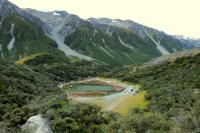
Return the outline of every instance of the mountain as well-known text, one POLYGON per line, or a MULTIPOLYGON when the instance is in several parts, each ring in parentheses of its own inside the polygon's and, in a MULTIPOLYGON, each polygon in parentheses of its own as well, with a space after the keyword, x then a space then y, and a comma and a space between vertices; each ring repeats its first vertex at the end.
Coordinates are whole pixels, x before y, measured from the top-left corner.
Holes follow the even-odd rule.
POLYGON ((52 52, 59 52, 59 51, 55 49, 57 48, 57 44, 51 39, 46 36, 44 31, 42 30, 45 28, 47 29, 48 26, 37 18, 29 15, 23 10, 14 5, 8 1, 6 0, 0 0, 0 48, 1 58, 9 58, 13 60, 15 60, 26 56, 35 53, 47 51, 52 52))
MULTIPOLYGON (((88 19, 91 23, 99 25, 100 24, 104 24, 112 26, 123 27, 129 29, 140 37, 145 41, 149 43, 149 42, 153 42, 156 46, 160 53, 163 55, 178 51, 185 49, 196 47, 196 44, 194 43, 190 43, 190 45, 187 45, 187 41, 186 43, 179 42, 181 41, 174 37, 176 36, 167 35, 167 34, 163 32, 137 23, 131 20, 110 19, 109 19, 107 18, 90 18, 88 19)), ((188 40, 189 42, 189 39, 188 40)))
POLYGON ((94 18, 90 18, 86 20, 82 19, 76 15, 70 14, 65 11, 60 11, 44 12, 31 9, 21 9, 15 5, 6 0, 0 0, 0 52, 1 58, 8 58, 14 60, 36 53, 44 52, 59 53, 63 53, 68 56, 75 56, 83 59, 97 62, 115 67, 134 64, 140 64, 150 60, 155 57, 157 57, 175 52, 197 47, 194 41, 186 42, 164 33, 155 29, 150 28, 134 22, 130 20, 125 20, 102 18, 98 19, 94 18))
MULTIPOLYGON (((51 34, 48 35, 55 40, 60 46, 61 51, 64 48, 61 46, 68 46, 74 50, 78 51, 80 53, 86 55, 106 64, 113 65, 113 66, 143 62, 153 57, 160 56, 159 52, 156 52, 156 49, 153 49, 153 45, 149 46, 139 38, 127 29, 115 27, 101 26, 96 26, 89 22, 78 17, 79 16, 69 14, 65 12, 56 11, 54 12, 40 12, 30 9, 28 9, 25 11, 39 18, 44 22, 50 26, 48 27, 52 27, 51 34), (124 42, 123 42, 122 38, 118 37, 118 34, 127 34, 129 37, 129 42, 133 43, 130 46, 124 42), (131 46, 132 45, 136 45, 136 49, 131 46), (142 47, 144 48, 145 46, 148 47, 143 50, 142 47), (112 34, 108 32, 113 32, 113 36, 112 34), (139 46, 140 43, 143 46, 139 46), (108 31, 108 27, 109 29, 111 31, 108 31)), ((64 51, 67 53, 69 51, 64 51)))
POLYGON ((26 9, 25 11, 30 14, 38 18, 43 22, 48 25, 48 29, 45 29, 43 30, 47 32, 45 34, 50 38, 54 40, 58 45, 58 49, 62 51, 67 55, 72 55, 89 60, 93 59, 92 58, 85 56, 73 50, 64 43, 64 37, 74 32, 75 29, 81 25, 79 24, 83 21, 77 16, 68 14, 67 12, 63 11, 45 12, 38 11, 31 9, 26 9))
POLYGON ((193 38, 189 37, 181 36, 173 36, 174 38, 178 40, 182 43, 189 47, 191 47, 191 48, 195 46, 196 47, 200 47, 200 39, 193 38))
POLYGON ((200 57, 199 39, 187 38, 180 36, 172 36, 152 28, 137 23, 130 20, 126 20, 102 18, 90 18, 85 20, 75 15, 62 11, 43 12, 30 9, 21 9, 15 5, 6 0, 0 0, 0 133, 33 133, 37 132, 56 133, 121 133, 125 132, 130 133, 196 133, 200 131, 200 57), (108 109, 104 110, 100 106, 105 104, 109 108, 116 107, 116 104, 121 105, 116 110, 123 110, 128 107, 127 114, 119 114, 108 109), (70 94, 70 90, 74 91, 79 90, 80 92, 77 96, 70 94), (118 91, 111 91, 108 87, 114 88, 118 91), (81 86, 73 89, 73 85, 81 86), (104 94, 108 89, 109 95, 104 94), (92 101, 90 105, 88 99, 92 101), (105 102, 101 101, 102 98, 105 102))
POLYGON ((81 54, 86 55, 106 64, 114 66, 118 66, 134 64, 139 64, 143 62, 147 61, 155 57, 195 47, 197 46, 192 44, 188 47, 187 43, 183 43, 172 36, 166 34, 157 30, 138 24, 130 20, 121 20, 117 19, 113 20, 106 18, 102 18, 98 19, 94 18, 90 18, 86 20, 84 20, 75 15, 68 13, 64 11, 44 12, 37 11, 32 9, 26 9, 26 12, 40 19, 52 28, 52 32, 49 36, 55 40, 59 45, 59 40, 61 40, 60 49, 63 49, 62 46, 67 46, 81 54))

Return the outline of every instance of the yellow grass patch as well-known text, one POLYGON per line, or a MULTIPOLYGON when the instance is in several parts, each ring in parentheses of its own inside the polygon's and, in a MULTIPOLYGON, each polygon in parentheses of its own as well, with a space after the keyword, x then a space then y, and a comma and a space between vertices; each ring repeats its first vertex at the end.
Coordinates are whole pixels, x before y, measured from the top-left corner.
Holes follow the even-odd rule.
POLYGON ((103 109, 101 110, 107 111, 111 111, 116 112, 120 114, 125 116, 126 115, 127 115, 132 108, 136 108, 137 107, 142 108, 146 107, 146 106, 148 103, 145 99, 144 97, 146 93, 147 92, 140 92, 139 94, 133 95, 124 96, 115 98, 111 100, 106 100, 102 98, 98 98, 90 100, 82 101, 82 102, 90 104, 94 104, 99 106, 103 109))
POLYGON ((122 115, 127 115, 131 109, 137 107, 142 108, 146 107, 146 106, 148 103, 145 99, 144 97, 146 93, 147 92, 140 92, 140 93, 133 96, 128 96, 124 97, 124 98, 112 111, 120 113, 122 115))
MULTIPOLYGON (((80 99, 74 98, 74 100, 76 100, 79 102, 91 104, 93 104, 97 105, 101 107, 103 111, 111 111, 116 112, 122 115, 127 115, 132 108, 137 108, 135 107, 141 108, 145 108, 148 103, 145 99, 144 97, 146 93, 147 92, 143 91, 137 94, 133 95, 123 95, 115 97, 96 97, 89 99, 82 97, 84 98, 78 98, 80 99)), ((138 84, 132 84, 124 82, 114 79, 98 78, 94 78, 94 79, 99 81, 104 82, 115 85, 121 86, 125 86, 130 85, 134 87, 132 88, 138 89, 142 87, 138 84)))

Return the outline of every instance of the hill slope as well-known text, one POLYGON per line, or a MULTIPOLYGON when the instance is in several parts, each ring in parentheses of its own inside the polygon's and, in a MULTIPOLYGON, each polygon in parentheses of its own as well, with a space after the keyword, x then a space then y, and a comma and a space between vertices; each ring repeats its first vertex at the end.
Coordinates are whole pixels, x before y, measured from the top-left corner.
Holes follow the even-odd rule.
POLYGON ((195 49, 190 51, 185 52, 181 52, 177 54, 173 54, 167 57, 155 59, 154 62, 147 63, 143 66, 133 67, 128 67, 124 69, 118 70, 108 74, 109 76, 118 78, 124 81, 127 81, 132 83, 141 84, 143 89, 147 91, 146 99, 149 100, 149 105, 147 110, 150 112, 161 113, 166 120, 170 120, 174 125, 173 130, 177 130, 177 132, 193 132, 198 130, 200 122, 199 110, 200 79, 198 78, 200 74, 200 49, 195 49))
POLYGON ((57 48, 57 44, 51 39, 46 36, 44 30, 43 32, 43 27, 47 27, 45 28, 46 30, 48 26, 35 17, 29 15, 21 9, 6 0, 1 0, 0 3, 1 3, 0 14, 0 51, 1 55, 0 58, 4 58, 14 60, 21 58, 34 53, 47 51, 52 52, 58 52, 57 48))
POLYGON ((148 102, 148 106, 141 110, 138 108, 133 109, 127 117, 120 117, 115 114, 111 113, 100 112, 100 108, 90 105, 72 104, 64 94, 64 90, 58 88, 58 83, 65 81, 75 80, 92 76, 100 75, 104 70, 92 63, 87 61, 83 61, 66 58, 65 56, 57 56, 48 53, 36 54, 20 60, 14 64, 0 61, 0 88, 2 96, 0 100, 1 113, 0 122, 1 130, 5 132, 20 132, 20 126, 24 124, 29 117, 39 114, 43 114, 43 117, 48 119, 52 123, 51 128, 54 132, 68 131, 71 132, 93 132, 98 131, 115 133, 121 131, 137 132, 140 133, 149 131, 154 132, 176 132, 180 133, 185 132, 192 132, 197 131, 200 123, 199 108, 199 92, 200 83, 199 79, 200 71, 200 50, 196 49, 178 54, 171 55, 170 58, 158 64, 135 67, 128 67, 109 73, 109 77, 114 77, 132 83, 140 84, 145 91, 146 96, 145 97, 148 102))
POLYGON ((12 15, 5 17, 3 22, 2 23, 0 31, 0 43, 2 48, 1 51, 1 58, 10 58, 15 60, 26 56, 34 53, 48 51, 55 52, 56 50, 57 44, 52 40, 45 36, 43 30, 38 28, 34 26, 34 24, 28 21, 24 21, 24 18, 16 14, 12 14, 12 15))
MULTIPOLYGON (((59 83, 64 81, 67 82, 72 80, 76 80, 89 77, 94 76, 99 72, 103 71, 103 69, 98 69, 97 65, 87 61, 83 61, 72 58, 67 58, 63 56, 46 53, 34 54, 36 55, 29 56, 18 61, 14 64, 6 61, 0 61, 0 127, 1 127, 0 132, 21 132, 21 126, 27 121, 29 117, 39 114, 43 114, 43 117, 47 118, 52 123, 51 128, 54 132, 92 132, 110 120, 102 120, 102 117, 112 118, 109 115, 100 113, 100 108, 95 106, 89 105, 75 105, 69 102, 67 95, 60 87, 59 89, 59 83), (82 124, 83 120, 88 124, 82 124), (95 126, 95 129, 92 127, 95 126)), ((27 132, 31 132, 30 130, 27 132)))
POLYGON ((105 18, 98 19, 92 18, 84 20, 75 15, 62 11, 43 12, 30 9, 21 9, 13 4, 6 0, 0 0, 1 5, 0 10, 0 52, 1 58, 5 58, 18 59, 37 52, 49 52, 56 53, 60 51, 64 52, 66 56, 74 56, 88 60, 94 60, 97 62, 107 64, 113 67, 117 67, 125 65, 136 64, 140 64, 149 60, 155 57, 199 46, 191 40, 190 43, 184 42, 174 37, 154 29, 141 25, 129 20, 113 20, 105 18))

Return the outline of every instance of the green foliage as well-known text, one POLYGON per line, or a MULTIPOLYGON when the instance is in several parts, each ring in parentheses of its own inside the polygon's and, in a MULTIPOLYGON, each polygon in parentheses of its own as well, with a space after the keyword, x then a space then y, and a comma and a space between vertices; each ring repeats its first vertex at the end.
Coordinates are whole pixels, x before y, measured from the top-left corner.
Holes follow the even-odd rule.
POLYGON ((114 77, 121 78, 121 80, 126 81, 133 83, 141 84, 146 91, 147 89, 147 95, 144 97, 149 101, 148 110, 151 112, 156 112, 161 113, 166 120, 173 120, 174 124, 174 130, 177 130, 177 132, 189 132, 196 131, 200 125, 199 112, 199 107, 196 105, 199 105, 200 91, 199 92, 200 86, 200 81, 199 77, 200 73, 200 54, 196 54, 198 55, 193 56, 178 58, 171 62, 167 62, 158 66, 144 68, 138 67, 130 67, 125 69, 118 73, 116 71, 107 75, 114 77))
POLYGON ((55 53, 59 50, 55 49, 57 48, 57 44, 46 36, 41 28, 37 27, 31 22, 27 20, 26 21, 21 17, 18 15, 14 14, 6 17, 5 18, 1 26, 0 33, 0 44, 3 44, 3 54, 6 59, 15 60, 25 57, 34 53, 45 52, 50 52, 55 53), (11 27, 11 23, 15 25, 13 33, 14 33, 15 39, 16 40, 13 48, 10 52, 7 48, 7 46, 8 44, 11 39, 10 31, 11 27))
POLYGON ((135 34, 127 29, 115 27, 109 27, 113 35, 110 35, 106 32, 108 28, 108 27, 104 26, 100 26, 96 27, 92 26, 89 22, 84 22, 75 32, 65 38, 65 43, 73 49, 78 51, 84 54, 92 57, 96 59, 100 62, 102 62, 109 65, 113 67, 117 67, 125 65, 135 64, 139 64, 149 60, 154 57, 156 57, 160 55, 159 51, 156 48, 152 43, 147 43, 135 34), (124 45, 120 40, 121 39, 127 46, 124 45))
POLYGON ((65 94, 64 90, 58 88, 58 81, 65 81, 76 80, 81 78, 85 78, 89 76, 95 76, 100 70, 97 65, 93 64, 92 62, 77 60, 73 60, 73 58, 67 58, 62 55, 54 55, 47 53, 43 53, 30 56, 23 59, 14 64, 6 61, 0 61, 0 95, 1 93, 0 102, 0 123, 1 131, 8 132, 20 132, 20 126, 26 122, 28 118, 34 115, 41 114, 45 115, 52 123, 52 128, 55 132, 59 132, 63 131, 68 132, 88 132, 96 130, 97 127, 99 131, 102 124, 108 123, 112 119, 102 120, 103 114, 100 113, 100 108, 90 105, 73 105, 69 103, 65 94), (80 123, 85 122, 85 125, 80 123))
POLYGON ((69 110, 67 111, 59 111, 58 113, 58 109, 54 110, 55 111, 54 114, 57 114, 52 117, 53 123, 52 122, 53 131, 56 132, 60 132, 81 133, 85 133, 102 132, 108 128, 108 125, 105 125, 111 122, 112 118, 112 117, 108 116, 110 115, 105 113, 100 113, 100 108, 96 106, 89 105, 83 104, 79 104, 77 105, 73 105, 69 106, 69 110), (107 117, 108 119, 106 120, 101 118, 103 117, 107 117))
POLYGON ((53 80, 58 81, 63 81, 68 82, 66 81, 81 79, 87 77, 95 76, 99 73, 106 71, 108 71, 106 67, 103 66, 105 65, 96 64, 92 62, 84 60, 79 60, 73 57, 67 57, 63 54, 59 53, 55 55, 50 53, 40 53, 38 54, 34 54, 32 55, 17 61, 16 64, 25 64, 32 68, 35 72, 41 73, 48 76, 53 80))
MULTIPOLYGON (((55 85, 47 77, 42 74, 40 74, 31 70, 31 69, 25 66, 20 66, 4 62, 1 62, 0 69, 0 73, 1 73, 0 77, 1 87, 1 92, 2 96, 1 99, 1 103, 4 103, 6 107, 8 105, 9 106, 11 105, 8 104, 13 104, 13 107, 21 107, 29 101, 35 97, 33 96, 39 95, 37 96, 42 96, 45 94, 43 93, 50 92, 56 90, 55 85)), ((7 108, 5 107, 6 108, 2 108, 3 110, 7 108)), ((13 108, 9 107, 10 108, 12 109, 13 108)), ((2 111, 5 112, 7 111, 2 111)), ((1 116, 0 118, 1 120, 1 116)))
POLYGON ((142 133, 146 132, 155 133, 165 133, 169 132, 171 124, 163 118, 160 114, 154 114, 144 115, 143 112, 133 112, 127 117, 123 118, 120 122, 125 124, 121 124, 121 126, 118 130, 130 132, 142 133))
POLYGON ((26 56, 26 57, 21 59, 17 61, 16 60, 16 64, 23 64, 30 65, 34 66, 44 64, 62 63, 63 62, 69 63, 71 61, 63 54, 65 53, 61 54, 63 53, 57 53, 56 57, 54 54, 50 53, 36 53, 38 54, 29 55, 31 56, 26 56))

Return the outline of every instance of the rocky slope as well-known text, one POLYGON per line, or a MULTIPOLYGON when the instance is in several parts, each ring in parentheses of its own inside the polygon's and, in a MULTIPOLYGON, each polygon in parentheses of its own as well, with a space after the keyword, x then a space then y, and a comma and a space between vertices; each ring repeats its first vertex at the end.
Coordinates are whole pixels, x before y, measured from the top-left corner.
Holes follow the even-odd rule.
POLYGON ((180 36, 173 36, 174 38, 178 40, 182 43, 189 47, 191 47, 191 48, 195 46, 196 47, 200 47, 200 39, 198 38, 194 38, 182 36, 178 35, 180 36))
POLYGON ((95 19, 97 18, 91 18, 84 20, 75 15, 62 11, 46 12, 42 12, 30 9, 26 9, 26 13, 27 12, 40 19, 50 27, 52 27, 52 31, 50 37, 57 41, 55 42, 62 42, 60 49, 66 49, 61 46, 68 46, 72 49, 78 52, 79 54, 86 55, 106 64, 114 66, 119 66, 133 64, 139 64, 149 60, 156 57, 191 48, 196 47, 196 44, 191 44, 183 43, 179 40, 173 37, 155 29, 150 28, 136 23, 130 20, 121 20, 117 19, 113 20, 105 18, 95 19))
POLYGON ((59 52, 59 51, 55 49, 57 48, 57 44, 51 39, 44 34, 46 33, 42 30, 44 29, 48 29, 48 26, 37 18, 32 16, 28 14, 24 11, 6 0, 0 0, 0 21, 1 19, 0 26, 0 51, 1 55, 0 57, 3 58, 14 60, 24 57, 31 54, 44 51, 55 52, 59 52))
POLYGON ((142 25, 131 20, 126 20, 114 19, 114 20, 106 18, 89 18, 88 20, 92 23, 98 25, 105 24, 107 25, 121 27, 129 29, 140 37, 145 41, 149 43, 150 42, 154 43, 154 44, 161 54, 163 55, 178 51, 192 47, 195 47, 196 45, 192 43, 191 44, 190 46, 186 45, 181 43, 180 40, 175 39, 173 36, 168 35, 165 33, 149 27, 142 25))
POLYGON ((53 52, 51 53, 64 52, 68 56, 75 56, 81 58, 81 59, 92 60, 115 67, 133 64, 140 64, 158 56, 165 55, 175 52, 199 46, 193 41, 187 42, 168 35, 163 32, 141 25, 130 20, 121 20, 117 19, 113 20, 105 18, 95 19, 97 18, 90 18, 86 20, 82 19, 75 15, 62 11, 43 12, 30 9, 20 9, 15 5, 6 0, 0 0, 0 57, 5 58, 18 59, 37 52, 53 52))

